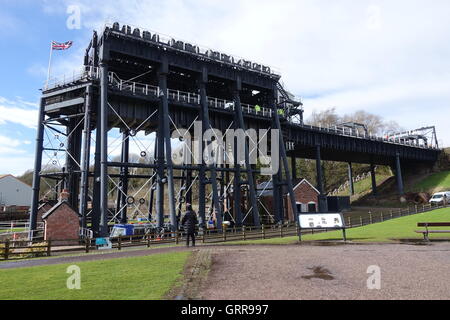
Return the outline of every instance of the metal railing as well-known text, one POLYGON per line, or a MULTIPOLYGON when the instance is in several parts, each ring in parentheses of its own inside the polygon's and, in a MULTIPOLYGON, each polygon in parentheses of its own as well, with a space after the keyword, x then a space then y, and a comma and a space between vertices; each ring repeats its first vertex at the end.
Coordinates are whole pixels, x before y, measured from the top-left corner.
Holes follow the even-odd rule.
MULTIPOLYGON (((296 125, 308 129, 338 135, 362 139, 412 147, 417 148, 438 150, 439 148, 429 145, 418 144, 408 140, 396 139, 388 137, 382 137, 370 134, 349 128, 337 126, 331 126, 325 127, 302 124, 291 122, 296 125)), ((140 95, 160 97, 161 92, 160 87, 121 79, 114 72, 110 72, 108 76, 109 85, 118 90, 140 95)), ((65 77, 61 80, 56 81, 49 83, 48 89, 79 81, 98 80, 100 75, 97 67, 88 66, 83 68, 81 72, 75 74, 71 77, 65 77)), ((180 90, 168 89, 167 93, 169 100, 194 105, 200 105, 200 94, 181 91, 180 90)), ((235 106, 233 101, 212 97, 208 97, 208 104, 210 108, 227 110, 230 111, 235 111, 235 106)), ((244 113, 256 115, 269 118, 273 117, 273 109, 260 107, 258 111, 255 107, 248 104, 242 103, 241 105, 244 113)), ((279 116, 284 118, 284 114, 279 116)), ((291 119, 287 118, 288 122, 291 119)))
POLYGON ((49 80, 45 82, 44 86, 44 90, 50 90, 55 88, 64 86, 68 84, 85 80, 87 81, 90 80, 99 79, 99 67, 85 66, 79 70, 75 70, 69 75, 65 74, 61 76, 55 77, 50 78, 49 80))
POLYGON ((115 26, 116 22, 106 22, 103 30, 109 30, 118 34, 128 36, 139 39, 143 41, 148 41, 169 49, 199 56, 202 59, 207 59, 231 66, 235 68, 239 68, 266 75, 281 76, 281 72, 275 67, 260 63, 256 61, 251 61, 237 55, 226 54, 210 48, 206 46, 196 44, 190 41, 186 41, 182 39, 173 37, 165 34, 148 29, 144 29, 130 24, 118 24, 115 26))

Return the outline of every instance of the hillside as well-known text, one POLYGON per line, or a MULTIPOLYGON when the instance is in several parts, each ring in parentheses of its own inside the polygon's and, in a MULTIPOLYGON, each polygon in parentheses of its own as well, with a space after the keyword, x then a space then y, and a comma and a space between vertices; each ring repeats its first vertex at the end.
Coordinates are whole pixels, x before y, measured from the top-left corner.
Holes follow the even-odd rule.
POLYGON ((445 171, 443 172, 435 173, 426 177, 426 178, 414 184, 409 191, 414 192, 427 192, 431 194, 437 192, 446 191, 450 190, 450 171, 445 171))

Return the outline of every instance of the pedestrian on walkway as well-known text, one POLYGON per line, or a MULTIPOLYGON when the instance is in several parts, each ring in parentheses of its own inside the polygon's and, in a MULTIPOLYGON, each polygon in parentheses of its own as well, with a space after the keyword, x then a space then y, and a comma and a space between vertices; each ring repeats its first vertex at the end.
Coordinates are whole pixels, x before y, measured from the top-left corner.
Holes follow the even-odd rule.
POLYGON ((187 247, 189 247, 190 239, 192 239, 192 246, 195 247, 195 232, 196 226, 198 223, 197 215, 195 211, 192 209, 192 205, 190 204, 186 204, 186 212, 182 220, 182 224, 184 227, 186 234, 187 239, 186 242, 187 247))

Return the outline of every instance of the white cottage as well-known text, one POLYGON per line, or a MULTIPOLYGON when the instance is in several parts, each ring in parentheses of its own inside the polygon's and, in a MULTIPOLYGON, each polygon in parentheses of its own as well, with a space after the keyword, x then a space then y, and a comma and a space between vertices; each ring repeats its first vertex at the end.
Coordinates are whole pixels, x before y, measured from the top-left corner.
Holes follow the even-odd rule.
POLYGON ((15 177, 11 175, 0 175, 0 206, 8 207, 11 206, 20 206, 27 207, 31 206, 32 187, 21 181, 15 177))

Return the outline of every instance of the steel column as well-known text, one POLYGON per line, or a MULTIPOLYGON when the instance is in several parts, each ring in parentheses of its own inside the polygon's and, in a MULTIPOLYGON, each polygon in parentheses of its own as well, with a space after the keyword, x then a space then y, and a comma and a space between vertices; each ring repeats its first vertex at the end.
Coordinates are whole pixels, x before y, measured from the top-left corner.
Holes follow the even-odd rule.
POLYGON ((160 96, 160 103, 162 106, 162 112, 159 116, 163 118, 162 120, 164 129, 163 132, 165 144, 165 159, 167 170, 168 196, 170 215, 170 221, 172 228, 172 232, 178 229, 174 187, 172 155, 171 140, 169 118, 168 95, 167 83, 168 67, 168 63, 166 59, 164 59, 158 75, 159 81, 159 87, 162 93, 160 96))
POLYGON ((100 91, 101 95, 100 110, 100 120, 99 118, 101 139, 100 144, 101 145, 100 152, 101 165, 100 176, 100 216, 99 237, 107 237, 109 232, 108 227, 108 188, 109 184, 108 173, 108 116, 109 111, 108 108, 108 66, 105 61, 102 60, 100 64, 100 91))
POLYGON ((372 193, 375 197, 378 194, 377 189, 376 176, 375 167, 372 163, 370 166, 371 173, 372 189, 372 193))
POLYGON ((318 191, 320 192, 319 199, 319 208, 318 208, 320 212, 327 212, 328 210, 327 202, 327 198, 324 192, 323 173, 322 168, 321 153, 321 149, 320 145, 316 145, 316 163, 317 179, 317 183, 318 191))
POLYGON ((42 167, 42 159, 44 136, 44 128, 45 112, 44 99, 41 97, 38 117, 37 132, 35 151, 35 159, 33 175, 32 196, 31 208, 30 219, 30 232, 29 237, 31 241, 33 237, 33 233, 37 228, 37 217, 39 205, 40 181, 40 175, 42 167))
MULTIPOLYGON (((121 191, 118 189, 118 199, 120 199, 120 204, 119 209, 123 207, 120 217, 120 222, 125 225, 128 221, 127 212, 127 197, 128 193, 129 177, 128 178, 129 171, 128 167, 122 167, 121 172, 122 176, 120 180, 120 187, 121 191)), ((128 130, 124 130, 122 138, 123 139, 122 144, 122 150, 121 155, 122 163, 129 163, 129 147, 130 133, 128 130)))
POLYGON ((89 180, 90 149, 91 143, 91 118, 92 90, 92 86, 88 86, 86 89, 85 104, 84 129, 83 127, 83 151, 81 165, 81 172, 80 194, 79 213, 81 217, 81 226, 86 229, 86 224, 87 204, 88 200, 89 180))
MULTIPOLYGON (((211 128, 209 117, 209 111, 207 94, 206 89, 206 85, 208 82, 208 72, 206 68, 204 68, 198 82, 200 94, 201 104, 202 131, 202 135, 211 128)), ((210 177, 212 189, 212 198, 213 206, 216 218, 217 229, 222 230, 223 215, 221 205, 220 207, 219 190, 217 184, 217 178, 216 165, 215 160, 213 163, 207 166, 207 168, 210 173, 210 177)), ((202 163, 204 162, 203 157, 203 150, 202 153, 202 163)))
MULTIPOLYGON (((275 128, 279 130, 280 155, 284 169, 287 188, 287 190, 290 196, 289 198, 295 221, 298 223, 298 216, 299 214, 297 209, 295 196, 292 179, 290 174, 288 161, 287 156, 286 147, 284 141, 280 119, 278 112, 278 108, 276 102, 276 88, 273 89, 274 96, 273 107, 272 109, 274 114, 273 119, 275 126, 275 128)), ((281 162, 280 165, 281 168, 281 162)))
POLYGON ((350 196, 351 196, 355 195, 355 191, 353 177, 353 173, 352 164, 350 161, 348 164, 348 170, 349 188, 350 196))
MULTIPOLYGON (((250 205, 252 206, 253 220, 255 226, 259 226, 261 225, 258 206, 256 196, 256 190, 253 176, 253 172, 252 167, 250 163, 250 154, 249 145, 247 137, 245 137, 244 146, 245 144, 245 152, 244 150, 245 158, 245 169, 247 176, 250 198, 250 205)), ((233 96, 238 123, 236 124, 238 129, 242 129, 245 133, 246 130, 240 96, 241 86, 241 80, 242 79, 238 78, 233 89, 233 96)), ((235 144, 235 149, 238 146, 235 144)))
POLYGON ((397 153, 396 156, 396 174, 398 191, 401 197, 402 196, 403 196, 405 192, 404 191, 403 177, 402 175, 401 162, 399 153, 397 153))

